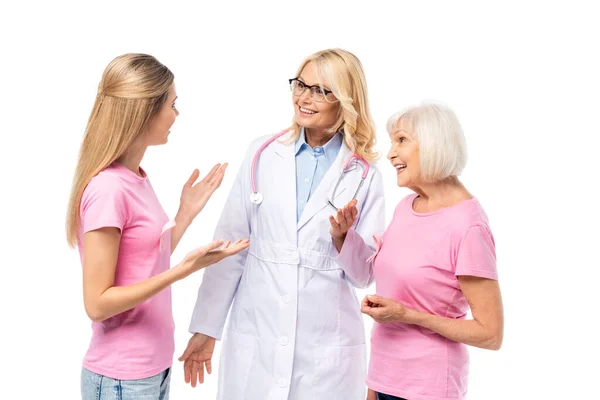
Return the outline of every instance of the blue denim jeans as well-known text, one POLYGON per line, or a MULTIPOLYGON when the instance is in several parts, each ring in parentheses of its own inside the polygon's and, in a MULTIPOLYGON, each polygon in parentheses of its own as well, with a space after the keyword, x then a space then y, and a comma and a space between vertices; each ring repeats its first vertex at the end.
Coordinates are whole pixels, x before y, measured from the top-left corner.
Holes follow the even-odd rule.
POLYGON ((81 390, 82 400, 168 400, 170 384, 171 368, 151 377, 137 380, 117 380, 100 375, 83 368, 81 378, 81 390))
POLYGON ((381 393, 377 393, 377 400, 408 400, 406 399, 400 398, 395 396, 383 394, 381 393))

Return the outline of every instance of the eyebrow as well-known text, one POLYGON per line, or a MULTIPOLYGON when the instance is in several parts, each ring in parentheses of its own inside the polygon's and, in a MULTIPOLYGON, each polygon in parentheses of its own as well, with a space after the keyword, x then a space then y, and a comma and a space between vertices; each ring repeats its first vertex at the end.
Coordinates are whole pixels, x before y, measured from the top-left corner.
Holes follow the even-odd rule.
POLYGON ((399 135, 410 136, 409 132, 406 131, 402 129, 396 129, 390 134, 393 135, 399 135))
POLYGON ((307 86, 318 86, 328 91, 331 91, 331 89, 324 85, 320 84, 312 85, 308 85, 305 81, 301 76, 298 76, 297 79, 299 80, 307 86))
POLYGON ((178 96, 176 96, 173 100, 172 102, 175 102, 178 98, 178 96))

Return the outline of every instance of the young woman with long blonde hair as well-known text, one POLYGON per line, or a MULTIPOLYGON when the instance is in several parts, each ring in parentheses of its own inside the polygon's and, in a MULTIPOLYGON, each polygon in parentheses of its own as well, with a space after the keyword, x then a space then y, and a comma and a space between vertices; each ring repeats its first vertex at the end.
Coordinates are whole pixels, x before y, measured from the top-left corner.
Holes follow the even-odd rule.
POLYGON ((183 188, 179 210, 174 220, 170 220, 158 201, 147 175, 140 165, 147 147, 167 143, 171 127, 179 113, 175 106, 176 93, 173 73, 153 56, 142 54, 126 54, 113 59, 104 71, 82 144, 70 198, 67 219, 67 238, 69 245, 78 247, 83 267, 83 293, 85 309, 92 322, 92 339, 83 363, 81 385, 82 399, 167 399, 174 348, 174 325, 172 316, 170 285, 205 267, 248 247, 248 240, 238 240, 234 243, 217 240, 188 253, 182 262, 170 269, 170 256, 188 227, 221 183, 227 166, 218 164, 198 184, 199 171, 195 170, 183 188))

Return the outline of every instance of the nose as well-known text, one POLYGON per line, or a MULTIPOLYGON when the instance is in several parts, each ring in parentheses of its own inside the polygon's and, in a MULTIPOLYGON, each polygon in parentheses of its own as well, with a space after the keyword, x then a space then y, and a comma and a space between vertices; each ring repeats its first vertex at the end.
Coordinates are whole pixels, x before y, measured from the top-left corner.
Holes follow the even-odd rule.
POLYGON ((393 145, 388 152, 387 155, 388 160, 391 162, 393 162, 393 158, 397 157, 396 156, 395 151, 394 153, 393 145))
POLYGON ((305 104, 307 104, 311 102, 312 100, 312 94, 310 89, 308 88, 306 88, 303 93, 299 96, 299 101, 305 104))

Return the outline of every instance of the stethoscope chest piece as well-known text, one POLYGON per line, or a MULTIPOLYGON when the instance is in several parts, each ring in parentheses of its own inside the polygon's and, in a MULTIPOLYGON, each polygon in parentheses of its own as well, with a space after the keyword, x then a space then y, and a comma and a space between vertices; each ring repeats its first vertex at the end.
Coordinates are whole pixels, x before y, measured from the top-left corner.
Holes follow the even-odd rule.
POLYGON ((253 204, 257 204, 258 205, 262 203, 263 199, 263 198, 262 194, 258 192, 255 192, 250 195, 250 200, 253 204))

